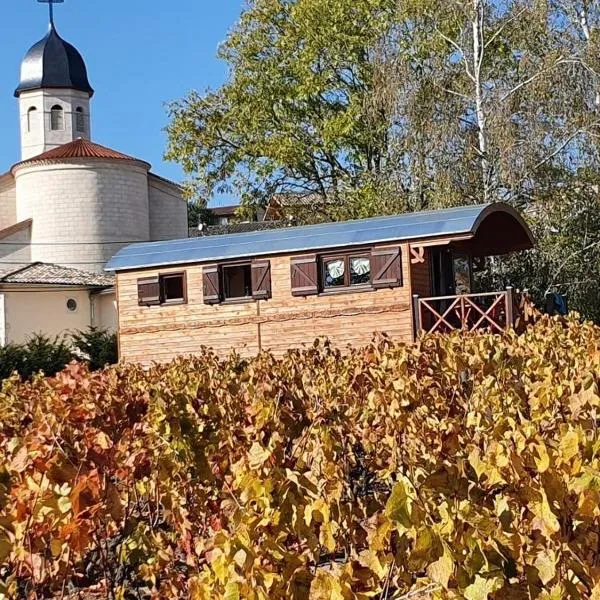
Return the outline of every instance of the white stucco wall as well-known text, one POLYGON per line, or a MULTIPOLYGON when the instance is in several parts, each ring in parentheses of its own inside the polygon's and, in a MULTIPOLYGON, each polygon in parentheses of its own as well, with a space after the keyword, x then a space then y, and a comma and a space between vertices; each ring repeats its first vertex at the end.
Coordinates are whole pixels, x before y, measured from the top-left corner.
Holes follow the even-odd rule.
POLYGON ((41 153, 79 138, 91 139, 90 99, 88 93, 69 89, 44 89, 21 93, 19 99, 22 159, 26 160, 41 153), (64 122, 63 129, 52 131, 50 117, 52 106, 61 106, 63 110, 64 122), (84 121, 84 131, 78 131, 76 127, 76 110, 79 107, 83 109, 84 121), (31 108, 35 108, 35 112, 29 113, 31 108))
POLYGON ((12 286, 3 286, 0 291, 4 296, 6 343, 23 343, 33 334, 41 332, 49 336, 64 335, 70 331, 87 329, 91 323, 91 311, 89 294, 87 290, 59 289, 39 289, 25 288, 19 289, 12 286), (75 312, 68 311, 67 302, 71 298, 76 300, 78 306, 75 312))
POLYGON ((118 323, 117 315, 116 296, 114 289, 110 289, 96 294, 91 295, 93 306, 93 311, 92 326, 104 329, 114 332, 118 329, 117 323, 118 323))
POLYGON ((175 185, 164 181, 149 173, 148 182, 149 190, 150 234, 153 241, 188 237, 187 218, 187 205, 180 188, 175 185))
POLYGON ((16 184, 14 179, 11 174, 0 176, 0 230, 4 229, 16 223, 16 184))
POLYGON ((105 262, 122 247, 130 243, 150 239, 150 229, 147 173, 148 165, 139 161, 70 159, 56 163, 43 162, 16 166, 13 171, 16 180, 17 198, 17 221, 33 218, 31 260, 54 263, 102 273, 105 262))

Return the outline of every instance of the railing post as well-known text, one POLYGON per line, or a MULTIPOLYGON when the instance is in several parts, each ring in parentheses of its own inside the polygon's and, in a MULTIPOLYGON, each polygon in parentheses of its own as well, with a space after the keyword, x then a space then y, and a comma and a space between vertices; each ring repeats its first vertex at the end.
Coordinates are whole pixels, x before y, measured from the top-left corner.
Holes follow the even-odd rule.
POLYGON ((506 304, 506 328, 508 329, 514 327, 514 308, 513 287, 507 285, 505 298, 506 304))
POLYGON ((420 304, 419 295, 414 293, 413 298, 413 310, 414 332, 414 338, 416 339, 422 328, 422 324, 420 304))

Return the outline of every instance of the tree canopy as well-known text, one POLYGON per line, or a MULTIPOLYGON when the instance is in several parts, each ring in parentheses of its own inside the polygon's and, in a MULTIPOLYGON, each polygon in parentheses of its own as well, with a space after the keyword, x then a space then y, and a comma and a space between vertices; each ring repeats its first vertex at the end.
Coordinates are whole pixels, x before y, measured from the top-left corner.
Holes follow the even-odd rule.
POLYGON ((239 21, 218 52, 229 68, 227 83, 215 90, 196 92, 171 104, 168 157, 180 162, 189 176, 190 193, 201 202, 216 192, 235 193, 245 205, 267 202, 276 194, 298 194, 317 199, 299 219, 307 221, 352 218, 432 207, 503 200, 525 211, 541 241, 530 259, 537 265, 529 274, 520 269, 509 272, 514 284, 531 286, 538 296, 550 286, 587 298, 581 306, 600 305, 598 288, 582 290, 570 275, 589 268, 580 261, 600 246, 598 229, 581 226, 581 211, 589 216, 596 212, 600 125, 600 4, 591 0, 382 0, 251 0, 239 21), (565 261, 567 278, 557 282, 551 273, 565 261))

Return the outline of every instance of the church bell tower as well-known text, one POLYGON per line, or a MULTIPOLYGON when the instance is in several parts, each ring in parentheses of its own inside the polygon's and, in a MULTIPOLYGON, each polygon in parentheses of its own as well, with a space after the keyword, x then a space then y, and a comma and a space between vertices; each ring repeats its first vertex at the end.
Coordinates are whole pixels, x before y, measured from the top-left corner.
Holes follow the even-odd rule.
POLYGON ((49 4, 50 10, 50 21, 49 30, 46 36, 30 48, 22 62, 20 81, 15 93, 19 103, 21 134, 21 150, 22 160, 26 160, 79 138, 91 139, 91 126, 90 101, 94 91, 89 82, 85 62, 76 48, 61 38, 56 30, 53 15, 53 4, 64 0, 37 0, 49 4))

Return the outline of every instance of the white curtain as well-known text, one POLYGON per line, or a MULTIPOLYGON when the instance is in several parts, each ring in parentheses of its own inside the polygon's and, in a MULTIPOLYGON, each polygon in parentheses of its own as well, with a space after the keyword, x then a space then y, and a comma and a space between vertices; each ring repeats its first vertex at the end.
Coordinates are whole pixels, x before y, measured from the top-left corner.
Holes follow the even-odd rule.
POLYGON ((366 258, 355 258, 351 260, 351 271, 359 275, 365 275, 370 273, 370 260, 366 258))
POLYGON ((336 279, 343 276, 345 271, 345 266, 343 260, 338 260, 327 263, 327 270, 329 275, 334 279, 336 279))

